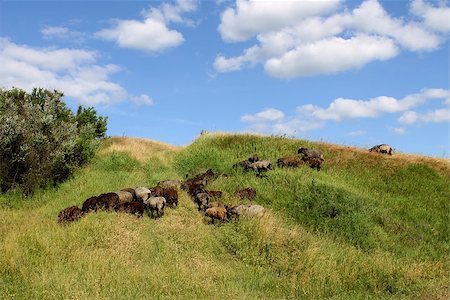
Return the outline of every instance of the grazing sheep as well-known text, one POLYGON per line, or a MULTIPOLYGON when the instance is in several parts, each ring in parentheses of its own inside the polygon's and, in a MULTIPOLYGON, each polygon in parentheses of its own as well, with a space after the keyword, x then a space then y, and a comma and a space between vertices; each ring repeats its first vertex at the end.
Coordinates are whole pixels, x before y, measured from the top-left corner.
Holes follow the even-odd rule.
POLYGON ((301 159, 297 156, 289 156, 287 157, 279 158, 277 162, 278 167, 299 167, 301 163, 301 159))
POLYGON ((237 217, 245 215, 245 216, 254 217, 261 217, 264 215, 265 211, 264 207, 260 205, 238 205, 229 209, 229 215, 237 217))
POLYGON ((261 177, 263 177, 263 173, 261 172, 265 172, 272 169, 272 166, 270 161, 268 160, 261 160, 263 161, 259 161, 252 163, 251 163, 249 167, 244 168, 244 171, 252 170, 256 172, 256 176, 261 177))
POLYGON ((324 160, 324 157, 322 152, 318 150, 305 148, 304 147, 300 147, 298 150, 298 154, 303 154, 303 158, 318 158, 324 160))
POLYGON ((218 206, 220 207, 215 207, 207 208, 205 212, 205 214, 206 216, 211 218, 211 223, 214 223, 215 220, 221 221, 222 222, 226 220, 227 218, 227 211, 225 207, 218 206))
POLYGON ((122 190, 115 193, 119 196, 119 202, 120 204, 128 202, 132 202, 134 199, 133 194, 127 191, 124 191, 122 190))
POLYGON ((133 202, 128 202, 122 203, 118 206, 117 210, 122 212, 126 212, 128 213, 137 215, 138 217, 142 217, 144 212, 144 204, 140 202, 136 201, 131 201, 133 202))
POLYGON ((153 217, 155 212, 157 217, 160 217, 164 215, 164 209, 166 205, 166 199, 163 197, 150 197, 143 202, 148 210, 148 215, 149 217, 153 217))
POLYGON ((245 169, 249 167, 250 165, 251 164, 260 160, 257 154, 254 154, 247 159, 234 164, 232 167, 234 169, 241 167, 245 169))
POLYGON ((96 196, 92 196, 84 201, 82 205, 82 209, 83 213, 87 213, 92 210, 95 211, 97 211, 98 207, 98 203, 97 198, 96 196))
POLYGON ((260 160, 257 154, 254 154, 247 159, 250 163, 252 163, 256 162, 260 160))
POLYGON ((195 195, 194 200, 195 203, 197 204, 199 212, 200 211, 204 211, 207 209, 210 199, 209 195, 207 193, 203 192, 195 195))
POLYGON ((188 193, 191 198, 193 198, 199 193, 205 192, 205 186, 203 184, 199 184, 195 183, 196 184, 191 184, 188 189, 188 193))
POLYGON ((165 180, 157 183, 158 186, 168 188, 173 188, 179 190, 181 187, 182 182, 179 180, 165 180))
POLYGON ((235 196, 238 198, 243 199, 250 199, 250 200, 255 198, 256 196, 256 191, 254 188, 248 187, 240 190, 238 190, 235 192, 235 196))
POLYGON ((119 198, 118 194, 114 193, 107 193, 97 196, 91 197, 86 200, 83 204, 82 206, 82 210, 85 214, 91 210, 95 211, 95 212, 100 209, 106 209, 104 210, 115 209, 119 204, 119 198))
POLYGON ((221 198, 223 196, 223 192, 221 191, 208 190, 208 191, 205 192, 211 197, 209 198, 211 198, 218 199, 216 198, 221 198))
POLYGON ((310 168, 317 169, 317 171, 320 171, 321 165, 323 163, 323 159, 315 157, 309 158, 307 157, 305 158, 306 157, 302 158, 302 161, 307 164, 310 168))
POLYGON ((84 213, 83 212, 78 206, 70 206, 72 207, 68 207, 60 211, 58 215, 58 222, 61 223, 66 223, 78 220, 79 219, 83 216, 84 213))
POLYGON ((126 188, 119 190, 122 191, 128 192, 132 194, 134 200, 136 200, 136 193, 134 188, 126 188))
POLYGON ((148 188, 144 187, 137 187, 135 190, 136 196, 136 200, 142 202, 143 202, 149 198, 151 193, 151 192, 148 188))
POLYGON ((251 164, 252 163, 247 160, 245 160, 234 164, 232 167, 233 169, 240 168, 248 169, 249 168, 251 164))
POLYGON ((178 193, 176 189, 174 188, 166 188, 158 186, 154 187, 155 188, 150 189, 151 193, 152 196, 157 197, 164 197, 166 200, 166 204, 171 208, 178 206, 178 193))
POLYGON ((392 155, 393 149, 392 147, 387 144, 379 144, 381 145, 376 145, 368 150, 371 152, 375 152, 392 155))

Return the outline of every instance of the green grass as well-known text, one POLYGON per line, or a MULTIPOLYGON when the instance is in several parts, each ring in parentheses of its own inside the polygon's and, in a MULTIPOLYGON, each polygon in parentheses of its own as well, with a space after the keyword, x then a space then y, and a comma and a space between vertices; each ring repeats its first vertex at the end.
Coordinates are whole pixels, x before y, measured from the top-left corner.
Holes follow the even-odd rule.
POLYGON ((163 298, 204 299, 222 298, 243 299, 317 299, 322 298, 345 299, 438 299, 448 297, 449 247, 449 167, 447 161, 401 155, 389 157, 333 145, 275 137, 207 134, 202 136, 186 148, 180 149, 146 141, 116 138, 107 141, 94 161, 56 189, 50 188, 40 191, 28 199, 16 193, 0 194, 0 299, 58 299, 62 298, 97 299, 163 298), (246 202, 232 197, 236 189, 252 185, 257 191, 255 202, 265 206, 268 213, 261 219, 243 219, 216 226, 208 225, 186 194, 182 191, 178 209, 167 209, 164 217, 156 220, 112 213, 93 213, 72 224, 63 227, 56 222, 57 213, 64 207, 81 204, 89 196, 133 186, 152 186, 163 179, 181 179, 209 168, 229 175, 212 182, 210 188, 224 190, 226 203, 246 202), (299 146, 310 146, 324 150, 326 160, 320 172, 304 167, 291 170, 275 168, 265 179, 230 168, 234 163, 256 152, 262 158, 274 161, 280 157, 295 154, 299 146))

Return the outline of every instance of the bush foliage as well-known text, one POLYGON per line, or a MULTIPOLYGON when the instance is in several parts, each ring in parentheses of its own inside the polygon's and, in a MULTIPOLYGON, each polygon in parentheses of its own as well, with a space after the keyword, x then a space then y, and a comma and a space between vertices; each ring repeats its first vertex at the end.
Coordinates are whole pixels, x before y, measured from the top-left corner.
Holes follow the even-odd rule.
POLYGON ((63 94, 57 91, 51 91, 44 89, 35 89, 30 93, 16 88, 8 90, 0 89, 0 188, 2 192, 15 188, 21 188, 24 193, 31 194, 38 188, 51 184, 55 185, 67 179, 73 172, 75 168, 88 162, 94 155, 99 145, 99 139, 105 137, 106 132, 107 118, 98 117, 94 109, 80 107, 75 116, 62 100, 63 94))

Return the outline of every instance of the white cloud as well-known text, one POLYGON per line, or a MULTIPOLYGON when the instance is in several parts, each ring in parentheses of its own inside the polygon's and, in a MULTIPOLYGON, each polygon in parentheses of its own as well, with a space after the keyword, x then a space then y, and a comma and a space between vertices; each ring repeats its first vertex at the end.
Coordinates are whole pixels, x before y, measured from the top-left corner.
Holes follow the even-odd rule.
POLYGON ((314 1, 310 0, 290 1, 261 1, 237 0, 235 7, 230 7, 225 10, 221 17, 221 23, 218 29, 223 39, 232 42, 244 41, 258 34, 270 31, 279 30, 290 25, 294 22, 307 17, 328 12, 334 9, 339 5, 340 1, 314 1))
POLYGON ((161 4, 158 8, 153 7, 148 10, 143 12, 144 17, 144 21, 136 20, 115 20, 116 25, 111 28, 101 30, 95 33, 95 36, 104 40, 115 41, 118 46, 124 48, 128 48, 140 50, 150 53, 157 53, 181 45, 184 41, 183 35, 178 31, 169 29, 168 25, 173 22, 188 25, 192 25, 192 21, 183 17, 183 14, 191 12, 197 8, 196 1, 190 0, 178 0, 175 5, 166 3, 161 4))
POLYGON ((3 88, 18 87, 29 91, 36 87, 61 90, 67 96, 85 105, 96 105, 100 104, 107 105, 133 97, 120 85, 111 81, 110 76, 121 69, 114 64, 103 65, 97 64, 97 54, 92 51, 64 48, 60 49, 36 48, 17 44, 0 37, 0 81, 3 88))
POLYGON ((426 3, 422 0, 413 0, 411 7, 411 12, 419 17, 423 18, 424 24, 431 29, 434 30, 446 33, 450 32, 450 7, 448 6, 448 2, 441 1, 439 7, 434 7, 426 3))
MULTIPOLYGON (((419 121, 424 122, 450 122, 450 108, 439 109, 423 114, 419 114, 409 109, 420 106, 431 100, 441 100, 445 101, 450 94, 450 90, 440 89, 425 89, 418 93, 409 95, 401 99, 395 99, 394 97, 382 96, 377 97, 367 100, 362 100, 338 98, 333 101, 325 108, 309 104, 304 105, 297 107, 294 113, 289 115, 279 110, 273 108, 262 111, 252 115, 247 114, 241 117, 241 121, 247 123, 247 129, 258 132, 295 135, 320 128, 325 126, 328 121, 342 122, 343 121, 358 118, 374 118, 389 114, 405 112, 399 119, 400 123, 407 125, 412 124, 419 121)), ((359 130, 348 133, 349 136, 358 136, 366 134, 366 131, 359 130)), ((406 129, 402 127, 390 129, 397 134, 402 134, 406 133, 406 129)))
POLYGON ((397 128, 393 128, 392 131, 393 132, 396 134, 401 135, 402 135, 406 133, 406 129, 402 127, 395 127, 397 128))
POLYGON ((363 118, 372 118, 387 113, 393 113, 406 111, 432 99, 443 99, 448 95, 450 91, 442 89, 426 89, 416 94, 409 95, 401 99, 396 99, 392 97, 381 96, 367 100, 360 100, 339 98, 334 100, 327 108, 323 108, 309 104, 298 107, 297 111, 302 114, 308 114, 319 120, 328 120, 341 121, 346 119, 363 118))
POLYGON ((405 112, 398 120, 400 123, 408 125, 413 124, 418 122, 429 123, 439 123, 450 122, 450 108, 442 108, 438 109, 424 113, 419 113, 412 111, 405 112))
POLYGON ((139 105, 153 105, 154 103, 154 102, 148 95, 142 94, 138 96, 134 96, 131 98, 133 102, 134 102, 139 105))
POLYGON ((284 117, 284 113, 276 109, 270 108, 263 111, 257 113, 253 115, 247 114, 241 117, 241 121, 246 122, 258 122, 275 121, 279 121, 283 119, 284 117))
POLYGON ((415 123, 418 119, 418 115, 416 112, 412 111, 408 111, 404 113, 403 113, 401 117, 399 118, 399 122, 403 124, 411 124, 415 123))
POLYGON ((62 39, 66 41, 77 43, 82 43, 85 39, 85 34, 81 32, 70 30, 69 28, 62 26, 46 26, 41 29, 42 36, 43 34, 44 39, 62 39))
POLYGON ((341 72, 347 70, 360 68, 372 61, 377 60, 385 60, 393 57, 397 55, 398 51, 394 43, 389 39, 377 37, 363 36, 357 36, 350 39, 344 39, 336 37, 319 41, 315 43, 302 45, 293 50, 287 52, 279 58, 272 58, 266 61, 265 66, 266 72, 272 76, 284 78, 290 78, 300 76, 308 76, 322 74, 331 74, 341 72))
POLYGON ((237 0, 235 7, 228 7, 223 13, 219 30, 224 41, 244 41, 256 36, 256 44, 244 50, 241 55, 229 57, 222 54, 217 56, 213 66, 217 72, 229 72, 236 71, 259 64, 263 64, 267 73, 272 76, 286 78, 324 74, 330 74, 363 67, 373 61, 390 59, 396 56, 404 49, 412 51, 431 51, 437 49, 446 38, 423 24, 412 21, 406 21, 404 17, 396 18, 389 15, 377 0, 366 0, 352 10, 347 9, 337 1, 283 1, 275 2, 237 0))

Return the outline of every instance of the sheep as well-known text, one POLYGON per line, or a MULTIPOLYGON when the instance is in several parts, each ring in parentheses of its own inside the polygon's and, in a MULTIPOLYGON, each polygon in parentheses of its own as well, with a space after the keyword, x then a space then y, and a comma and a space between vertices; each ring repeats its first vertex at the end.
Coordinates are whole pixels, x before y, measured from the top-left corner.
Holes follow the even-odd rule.
POLYGON ((158 186, 168 188, 174 188, 178 190, 181 188, 181 181, 179 180, 165 180, 157 183, 158 186))
POLYGON ((210 199, 209 195, 207 193, 203 192, 196 194, 194 198, 194 202, 197 204, 199 212, 200 211, 205 211, 208 206, 210 199))
POLYGON ((158 197, 164 197, 166 200, 166 204, 171 208, 178 206, 178 193, 176 189, 174 188, 166 188, 158 186, 154 187, 155 188, 150 189, 151 193, 151 196, 158 197))
POLYGON ((144 202, 146 200, 150 197, 151 192, 148 188, 144 187, 137 187, 135 190, 136 196, 136 200, 140 202, 144 202))
POLYGON ((298 167, 301 163, 301 159, 297 156, 289 156, 287 157, 279 158, 277 162, 278 167, 298 167))
POLYGON ((263 177, 262 172, 265 172, 272 169, 272 166, 270 161, 268 160, 261 160, 263 161, 258 161, 250 164, 250 166, 245 168, 244 171, 250 170, 250 169, 256 172, 256 176, 261 177, 263 177))
POLYGON ((234 164, 232 167, 234 169, 241 167, 245 169, 247 167, 251 164, 260 160, 257 154, 254 154, 247 159, 234 164))
POLYGON ((124 188, 119 191, 123 191, 128 192, 132 194, 134 200, 138 199, 136 197, 136 193, 134 188, 124 188))
POLYGON ((78 220, 79 219, 84 215, 83 211, 77 206, 70 206, 72 207, 68 207, 60 211, 58 215, 58 222, 61 223, 66 223, 78 220))
POLYGON ((82 205, 82 209, 83 213, 87 213, 92 210, 95 211, 97 211, 98 205, 99 204, 96 196, 92 196, 84 201, 82 205))
POLYGON ((229 215, 237 217, 245 215, 245 216, 254 217, 261 217, 263 216, 265 212, 265 208, 263 206, 259 205, 252 205, 248 204, 250 205, 238 205, 230 208, 229 211, 229 215))
POLYGON ((315 157, 311 157, 309 158, 307 157, 305 158, 306 157, 302 158, 302 161, 308 165, 309 167, 314 169, 314 168, 318 171, 320 171, 322 162, 323 162, 323 159, 315 157))
POLYGON ((256 191, 254 188, 248 187, 240 190, 238 190, 235 192, 235 196, 238 198, 243 199, 245 198, 250 199, 250 200, 255 198, 256 196, 256 191))
POLYGON ((116 193, 119 197, 119 202, 120 204, 128 202, 132 202, 134 199, 133 194, 127 191, 126 191, 120 190, 122 191, 117 191, 116 193))
POLYGON ((324 160, 324 157, 322 152, 318 150, 305 148, 304 147, 300 147, 298 150, 298 154, 303 154, 303 158, 319 158, 323 160, 324 160))
POLYGON ((197 183, 189 186, 188 191, 189 196, 193 198, 199 193, 206 192, 205 190, 205 186, 202 184, 197 184, 197 183))
POLYGON ((166 199, 163 197, 150 197, 143 202, 148 210, 148 215, 149 217, 153 217, 155 212, 157 217, 160 217, 164 215, 164 209, 166 205, 166 199))
POLYGON ((375 152, 392 155, 393 149, 392 147, 387 144, 379 144, 381 145, 376 145, 368 150, 371 152, 375 152))
POLYGON ((143 203, 136 201, 133 201, 129 202, 121 203, 116 210, 119 211, 126 212, 128 213, 137 215, 139 217, 143 217, 144 210, 144 206, 143 203))
POLYGON ((232 167, 233 169, 242 168, 247 169, 249 168, 251 164, 252 163, 247 160, 245 160, 234 164, 232 167))
POLYGON ((220 207, 215 207, 207 208, 205 212, 205 215, 210 218, 211 218, 211 223, 214 223, 215 220, 222 221, 222 222, 226 220, 227 218, 227 211, 225 207, 218 206, 220 207))
POLYGON ((100 209, 104 209, 106 210, 111 209, 115 209, 119 204, 119 198, 118 194, 114 193, 107 193, 92 197, 89 198, 85 201, 84 202, 82 206, 82 210, 85 214, 91 210, 95 211, 95 212, 100 209))

